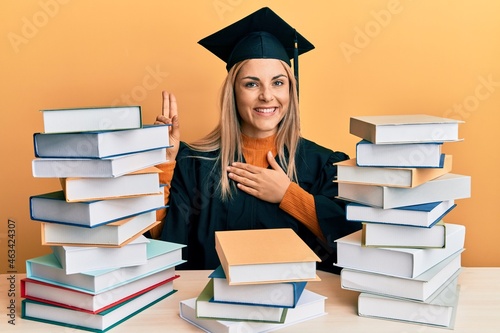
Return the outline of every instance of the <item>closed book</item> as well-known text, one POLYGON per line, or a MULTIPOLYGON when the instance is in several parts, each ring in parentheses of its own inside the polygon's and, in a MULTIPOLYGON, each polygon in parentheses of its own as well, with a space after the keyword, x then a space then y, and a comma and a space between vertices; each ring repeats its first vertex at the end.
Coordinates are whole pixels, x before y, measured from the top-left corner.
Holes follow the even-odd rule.
POLYGON ((84 132, 72 133, 55 133, 51 134, 43 133, 35 133, 33 137, 34 141, 34 152, 36 157, 51 158, 102 158, 169 147, 169 125, 148 125, 140 128, 134 129, 115 131, 84 132))
POLYGON ((148 276, 160 271, 167 270, 171 270, 172 274, 175 270, 175 266, 179 265, 185 262, 182 258, 182 249, 185 245, 152 239, 147 244, 147 263, 142 265, 78 273, 67 275, 61 265, 53 253, 26 260, 26 277, 35 280, 57 285, 71 289, 93 294, 96 294, 120 287, 138 279, 148 276))
POLYGON ((92 246, 109 247, 120 247, 134 240, 159 223, 156 219, 156 211, 151 211, 145 213, 92 228, 47 222, 41 222, 41 235, 42 245, 92 246))
POLYGON ((421 274, 413 278, 404 278, 347 268, 343 268, 340 274, 341 288, 355 291, 416 300, 421 301, 425 301, 437 291, 443 287, 446 281, 459 274, 461 269, 461 255, 462 251, 458 251, 421 274))
POLYGON ((358 166, 387 167, 417 167, 421 168, 430 167, 441 167, 443 160, 442 147, 443 143, 418 143, 396 144, 374 144, 366 140, 362 140, 356 144, 356 162, 358 166))
POLYGON ((405 188, 349 183, 338 183, 338 197, 345 200, 385 209, 402 207, 440 201, 469 198, 471 194, 471 176, 448 173, 444 175, 429 181, 419 186, 412 188, 405 188))
POLYGON ((149 241, 145 236, 141 236, 128 244, 118 248, 100 247, 66 246, 51 246, 52 251, 58 260, 66 274, 72 274, 99 270, 141 265, 146 264, 147 260, 147 244, 149 241))
POLYGON ((390 320, 402 321, 402 322, 433 326, 452 329, 455 323, 460 287, 457 283, 457 277, 452 282, 448 283, 445 288, 433 295, 429 301, 422 302, 367 293, 360 293, 358 297, 358 316, 390 320))
POLYGON ((57 306, 47 303, 24 299, 21 305, 21 318, 29 320, 38 321, 51 324, 95 332, 105 332, 118 325, 130 318, 169 296, 175 292, 172 281, 158 286, 146 292, 101 312, 95 314, 57 306))
POLYGON ((369 206, 351 202, 346 205, 346 219, 349 221, 382 223, 403 225, 425 227, 429 227, 433 225, 443 218, 447 214, 456 207, 454 200, 448 200, 444 201, 432 202, 421 204, 388 209, 369 206))
POLYGON ((47 193, 30 197, 30 212, 32 220, 37 221, 59 223, 71 225, 78 225, 84 227, 94 227, 126 218, 150 211, 154 211, 159 209, 164 208, 163 188, 161 194, 141 196, 111 200, 100 200, 84 202, 74 202, 68 203, 65 199, 63 191, 59 191, 47 193))
POLYGON ((174 280, 178 275, 172 275, 169 270, 164 270, 143 278, 136 280, 121 287, 98 294, 94 294, 86 293, 55 285, 26 278, 21 280, 21 297, 40 302, 94 314, 101 312, 146 292, 156 287, 174 280))
POLYGON ((45 109, 41 110, 43 122, 44 133, 55 133, 78 132, 91 131, 114 130, 133 129, 142 127, 142 114, 140 106, 104 106, 102 107, 68 108, 52 109, 45 109))
POLYGON ((336 240, 337 246, 337 266, 400 277, 407 278, 414 278, 426 271, 438 263, 464 248, 465 236, 465 226, 461 225, 448 223, 446 229, 446 248, 428 248, 424 249, 404 248, 391 248, 369 247, 362 246, 362 231, 360 230, 343 237, 336 240))
POLYGON ((35 178, 53 178, 84 177, 105 178, 121 176, 139 170, 166 162, 166 148, 162 148, 141 152, 121 155, 99 159, 87 158, 36 158, 32 160, 32 173, 35 178))
POLYGON ((408 226, 373 223, 363 223, 362 228, 362 246, 385 247, 427 248, 442 248, 446 246, 446 223, 440 221, 431 227, 427 228, 408 226))
POLYGON ((71 202, 90 201, 121 198, 152 194, 157 194, 161 193, 159 175, 162 171, 155 167, 150 167, 118 177, 106 178, 91 178, 85 177, 73 178, 60 178, 61 185, 64 192, 66 201, 71 202))
POLYGON ((451 142, 460 140, 458 134, 459 124, 464 122, 459 120, 422 114, 412 114, 410 115, 387 115, 359 116, 350 118, 350 133, 375 144, 412 143, 439 142, 451 142))
POLYGON ((325 305, 326 297, 305 289, 296 307, 287 309, 287 315, 284 323, 279 324, 275 323, 268 323, 248 321, 229 321, 212 319, 198 318, 196 315, 196 298, 192 298, 181 301, 179 305, 180 317, 188 322, 201 329, 208 332, 219 333, 236 333, 245 332, 249 333, 256 332, 267 332, 280 329, 325 315, 325 305))
POLYGON ((196 300, 196 315, 198 318, 202 318, 224 320, 231 320, 252 321, 274 323, 283 323, 286 317, 287 308, 279 307, 273 307, 257 305, 235 304, 217 302, 213 302, 213 279, 210 279, 196 300))
POLYGON ((253 305, 263 305, 279 307, 291 308, 295 307, 300 297, 306 286, 307 282, 289 282, 275 283, 257 284, 235 285, 230 286, 225 276, 222 266, 218 266, 209 276, 213 281, 213 302, 220 302, 253 305))
POLYGON ((229 285, 299 281, 313 281, 319 279, 316 274, 316 262, 322 261, 293 230, 288 228, 280 228, 276 229, 262 229, 221 231, 215 232, 216 244, 216 250, 228 281, 229 285))
POLYGON ((337 169, 337 182, 344 182, 348 183, 378 185, 382 186, 395 187, 412 188, 450 172, 452 168, 452 155, 447 155, 442 166, 437 168, 404 168, 382 167, 362 167, 357 165, 355 158, 336 163, 337 169))

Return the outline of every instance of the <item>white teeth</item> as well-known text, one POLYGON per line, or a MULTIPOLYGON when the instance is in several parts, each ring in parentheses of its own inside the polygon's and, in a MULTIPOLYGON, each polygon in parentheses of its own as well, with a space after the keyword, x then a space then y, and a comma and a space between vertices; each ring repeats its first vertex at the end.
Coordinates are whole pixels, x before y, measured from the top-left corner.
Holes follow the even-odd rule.
POLYGON ((271 113, 275 111, 275 108, 267 108, 263 109, 259 108, 255 110, 262 113, 271 113))

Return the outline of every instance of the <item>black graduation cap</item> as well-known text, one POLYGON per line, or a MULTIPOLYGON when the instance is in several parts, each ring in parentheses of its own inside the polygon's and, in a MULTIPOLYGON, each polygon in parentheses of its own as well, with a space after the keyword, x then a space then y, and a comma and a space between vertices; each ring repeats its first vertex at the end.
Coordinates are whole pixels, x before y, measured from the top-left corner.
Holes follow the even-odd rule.
POLYGON ((226 69, 229 71, 234 64, 243 60, 267 58, 283 60, 291 66, 290 59, 294 59, 293 65, 295 77, 298 79, 298 55, 299 55, 314 49, 314 45, 309 42, 292 27, 268 7, 264 7, 215 33, 202 39, 198 43, 210 51, 226 63, 226 69))

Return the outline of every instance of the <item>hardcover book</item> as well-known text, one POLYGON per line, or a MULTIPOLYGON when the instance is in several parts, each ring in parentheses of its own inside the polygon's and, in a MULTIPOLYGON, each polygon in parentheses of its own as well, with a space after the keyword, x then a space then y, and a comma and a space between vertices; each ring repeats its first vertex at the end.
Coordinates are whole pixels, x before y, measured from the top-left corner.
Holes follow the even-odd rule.
POLYGON ((338 183, 338 197, 343 200, 360 203, 366 205, 385 209, 402 207, 440 201, 461 199, 470 197, 471 193, 471 176, 448 173, 444 175, 429 181, 419 186, 412 188, 405 188, 349 183, 338 183))
POLYGON ((86 293, 55 285, 26 278, 21 280, 21 297, 40 302, 84 312, 95 314, 106 310, 153 289, 158 286, 168 283, 179 277, 178 275, 172 275, 171 270, 164 270, 151 275, 131 282, 121 287, 110 290, 97 294, 86 293))
POLYGON ((42 245, 90 246, 109 247, 119 247, 129 243, 143 234, 148 230, 160 223, 156 218, 156 211, 150 211, 145 213, 92 228, 81 228, 83 227, 57 223, 41 222, 41 233, 42 245))
POLYGON ((169 147, 169 125, 146 125, 142 128, 116 131, 111 130, 95 132, 61 133, 54 134, 40 133, 35 133, 33 137, 34 141, 34 152, 36 157, 51 158, 103 158, 169 147))
POLYGON ((259 322, 278 323, 283 323, 286 317, 287 312, 287 308, 279 307, 273 307, 258 305, 237 304, 229 303, 213 302, 213 279, 210 279, 203 290, 196 299, 196 317, 201 318, 223 320, 255 321, 259 322))
POLYGON ((60 178, 61 185, 67 202, 71 202, 90 201, 131 197, 143 195, 156 194, 161 193, 160 176, 161 170, 155 167, 149 167, 144 169, 127 174, 119 177, 105 178, 96 178, 82 177, 76 178, 72 177, 68 178, 60 178))
POLYGON ((67 275, 61 265, 53 253, 26 260, 26 277, 35 280, 52 284, 87 293, 97 294, 120 287, 135 280, 148 276, 160 271, 166 270, 170 270, 173 275, 175 271, 175 267, 185 262, 182 258, 182 249, 185 245, 151 239, 147 245, 147 263, 143 265, 100 270, 96 271, 79 273, 67 275))
POLYGON ((319 279, 316 274, 316 264, 320 259, 292 229, 284 228, 266 229, 219 231, 215 233, 216 243, 216 250, 219 257, 227 279, 230 285, 259 283, 302 281, 313 281, 319 279))
POLYGON ((107 178, 120 176, 152 166, 167 162, 166 155, 166 148, 161 148, 142 152, 121 155, 99 159, 83 158, 36 158, 32 160, 32 172, 34 177, 39 178, 61 178, 74 177, 107 178))
POLYGON ((292 282, 274 283, 256 284, 234 285, 230 286, 225 276, 221 265, 208 276, 213 279, 213 302, 220 302, 253 305, 263 305, 279 307, 291 308, 295 307, 300 297, 306 286, 307 282, 292 282))
POLYGON ((56 325, 70 327, 95 332, 105 332, 144 310, 169 296, 175 292, 172 281, 171 283, 162 284, 146 292, 101 312, 95 314, 57 306, 47 303, 24 299, 21 306, 21 317, 24 319, 38 321, 56 325))
POLYGON ((433 202, 416 205, 388 209, 378 208, 351 202, 346 205, 346 217, 347 221, 366 222, 381 223, 403 225, 423 227, 429 227, 433 225, 443 218, 447 214, 456 207, 454 200, 448 200, 444 201, 433 202))
POLYGON ((180 317, 195 326, 205 331, 217 333, 262 332, 267 332, 280 329, 325 315, 325 305, 326 297, 305 289, 296 307, 288 309, 285 321, 281 324, 246 321, 227 321, 212 319, 197 318, 196 313, 196 298, 187 299, 180 302, 180 317))
POLYGON ((445 285, 445 282, 460 274, 461 266, 461 253, 464 251, 458 251, 421 274, 414 278, 404 278, 354 269, 347 268, 343 268, 340 274, 341 288, 355 291, 416 300, 421 301, 425 301, 445 285))
POLYGON ((112 130, 135 129, 142 127, 142 111, 140 106, 104 106, 102 107, 70 108, 58 109, 47 109, 41 110, 43 119, 44 133, 57 133, 76 132, 93 131, 112 130))
POLYGON ((362 245, 370 247, 395 247, 418 248, 444 248, 446 245, 446 226, 448 225, 441 220, 430 228, 424 228, 412 226, 393 225, 389 224, 375 223, 363 223, 362 228, 362 245))
POLYGON ((457 277, 454 281, 447 283, 446 287, 430 297, 430 300, 423 302, 416 301, 384 296, 367 293, 360 293, 358 300, 358 312, 359 316, 390 320, 403 321, 401 322, 420 324, 452 329, 454 326, 456 315, 460 287, 457 283, 457 277))
POLYGON ((112 248, 108 247, 93 247, 71 246, 51 246, 52 251, 64 270, 66 274, 72 274, 99 270, 142 265, 147 263, 147 244, 150 241, 142 235, 123 247, 112 248))
POLYGON ((464 248, 465 236, 465 226, 461 225, 448 223, 446 229, 446 248, 428 248, 424 249, 404 248, 390 248, 368 247, 362 246, 362 230, 360 230, 336 240, 337 246, 337 266, 405 278, 414 278, 426 271, 438 263, 464 248))
POLYGON ((151 211, 155 211, 164 207, 164 201, 163 188, 161 188, 161 194, 116 199, 112 200, 100 200, 84 202, 73 202, 69 203, 65 200, 64 191, 59 191, 47 193, 30 197, 30 214, 32 220, 37 221, 59 223, 91 228, 127 218, 151 211))
POLYGON ((442 165, 444 156, 442 150, 443 143, 418 143, 396 144, 374 144, 366 140, 362 140, 356 144, 356 162, 358 166, 385 167, 417 167, 421 168, 430 167, 439 167, 442 165))
POLYGON ((459 141, 458 132, 459 124, 464 122, 454 119, 421 114, 413 114, 411 115, 391 115, 359 116, 350 118, 350 133, 375 144, 414 143, 439 142, 448 142, 459 141))
POLYGON ((336 163, 337 167, 337 181, 339 182, 376 185, 394 187, 413 188, 438 177, 450 172, 452 168, 452 155, 447 155, 442 166, 437 168, 403 168, 381 167, 362 167, 357 165, 355 158, 336 163))

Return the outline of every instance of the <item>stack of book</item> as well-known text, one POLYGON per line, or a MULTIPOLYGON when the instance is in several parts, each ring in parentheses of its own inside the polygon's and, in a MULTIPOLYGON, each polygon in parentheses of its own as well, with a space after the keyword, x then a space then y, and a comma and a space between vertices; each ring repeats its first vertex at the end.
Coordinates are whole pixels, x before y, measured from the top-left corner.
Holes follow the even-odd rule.
POLYGON ((44 131, 33 135, 35 156, 32 167, 34 177, 58 178, 62 190, 30 196, 30 218, 41 225, 42 244, 51 247, 50 254, 26 260, 26 278, 21 281, 22 318, 98 332, 104 332, 175 292, 172 281, 178 277, 175 267, 183 262, 181 253, 184 245, 145 238, 144 233, 158 224, 156 212, 165 208, 163 186, 160 182, 160 170, 153 166, 166 161, 166 151, 169 147, 169 131, 167 125, 147 126, 142 124, 140 106, 74 109, 43 110, 44 131))
POLYGON ((356 158, 338 163, 338 174, 339 198, 349 201, 346 207, 346 217, 348 221, 364 222, 361 230, 336 240, 338 253, 337 265, 343 268, 341 272, 341 288, 360 292, 358 300, 358 314, 362 316, 403 321, 449 328, 453 327, 459 291, 457 280, 461 266, 461 254, 464 249, 465 226, 444 222, 445 216, 456 207, 455 200, 471 197, 471 177, 452 173, 452 156, 441 153, 443 143, 459 141, 458 132, 459 121, 426 115, 397 115, 393 116, 376 116, 352 117, 350 123, 350 133, 362 138, 356 147, 356 158))
POLYGON ((325 297, 306 289, 307 281, 319 281, 316 271, 316 262, 321 261, 316 255, 296 234, 293 229, 280 229, 225 231, 216 232, 216 250, 222 264, 210 274, 208 282, 198 297, 180 301, 180 316, 197 327, 210 332, 262 332, 278 329, 325 314, 325 297))

